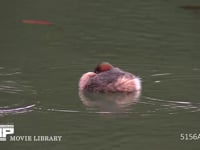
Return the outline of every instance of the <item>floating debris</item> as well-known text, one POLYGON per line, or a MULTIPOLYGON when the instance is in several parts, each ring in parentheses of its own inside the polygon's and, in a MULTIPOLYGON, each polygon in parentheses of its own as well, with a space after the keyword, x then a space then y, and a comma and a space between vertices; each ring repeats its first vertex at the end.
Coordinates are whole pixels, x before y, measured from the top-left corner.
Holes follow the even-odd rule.
POLYGON ((28 24, 32 24, 43 25, 52 25, 54 24, 50 22, 45 20, 22 20, 22 23, 28 24))
POLYGON ((191 5, 190 4, 186 5, 180 6, 180 8, 192 10, 200 10, 200 5, 191 5))

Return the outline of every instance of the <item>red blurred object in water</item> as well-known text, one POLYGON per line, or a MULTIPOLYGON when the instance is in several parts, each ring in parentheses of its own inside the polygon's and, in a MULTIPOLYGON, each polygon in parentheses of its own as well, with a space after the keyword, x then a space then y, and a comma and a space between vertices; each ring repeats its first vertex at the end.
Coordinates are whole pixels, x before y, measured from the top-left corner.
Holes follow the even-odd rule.
POLYGON ((28 24, 32 24, 45 25, 52 25, 54 24, 50 22, 45 20, 22 20, 22 22, 28 24))

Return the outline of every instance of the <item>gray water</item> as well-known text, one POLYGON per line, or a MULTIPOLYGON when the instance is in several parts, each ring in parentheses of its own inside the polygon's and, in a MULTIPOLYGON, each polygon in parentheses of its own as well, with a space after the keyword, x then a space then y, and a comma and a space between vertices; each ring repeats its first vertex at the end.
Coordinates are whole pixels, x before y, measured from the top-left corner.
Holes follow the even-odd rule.
POLYGON ((2 0, 0 6, 0 14, 1 18, 0 33, 0 124, 15 124, 15 136, 27 135, 62 135, 62 142, 0 142, 0 146, 4 149, 17 149, 21 150, 34 149, 62 150, 66 149, 73 150, 123 150, 144 149, 153 150, 168 149, 194 150, 200 148, 200 140, 180 140, 180 133, 195 133, 200 134, 200 101, 200 59, 200 10, 186 9, 180 7, 186 5, 200 5, 199 1, 179 0, 156 0, 152 1, 146 0, 129 0, 125 1, 119 0, 59 0, 44 0, 40 1, 30 0, 10 1, 2 0), (82 74, 93 70, 96 65, 103 61, 108 61, 114 65, 139 76, 142 81, 142 91, 140 96, 129 98, 123 96, 109 95, 98 96, 92 95, 87 99, 81 98, 78 88, 78 81, 82 74), (23 23, 22 20, 47 20, 55 25, 27 24, 23 23), (95 101, 91 99, 98 97, 95 101))

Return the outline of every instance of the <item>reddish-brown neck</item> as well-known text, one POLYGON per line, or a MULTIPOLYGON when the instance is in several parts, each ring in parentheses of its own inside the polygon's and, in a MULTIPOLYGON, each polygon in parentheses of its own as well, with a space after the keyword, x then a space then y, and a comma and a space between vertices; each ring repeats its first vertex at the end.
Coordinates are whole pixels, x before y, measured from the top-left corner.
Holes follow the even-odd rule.
POLYGON ((111 70, 113 67, 112 65, 106 62, 104 62, 100 64, 95 68, 94 72, 97 73, 101 73, 102 72, 111 70))

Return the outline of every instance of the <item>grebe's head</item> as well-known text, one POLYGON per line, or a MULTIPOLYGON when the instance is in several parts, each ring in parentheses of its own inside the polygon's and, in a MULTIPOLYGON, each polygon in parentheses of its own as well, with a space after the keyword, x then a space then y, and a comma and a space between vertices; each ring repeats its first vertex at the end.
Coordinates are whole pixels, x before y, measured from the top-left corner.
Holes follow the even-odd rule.
POLYGON ((104 63, 100 63, 99 66, 98 64, 94 71, 96 74, 97 72, 97 74, 102 72, 111 70, 113 67, 110 63, 106 62, 102 62, 104 63))

